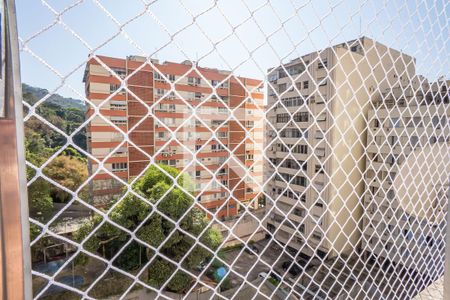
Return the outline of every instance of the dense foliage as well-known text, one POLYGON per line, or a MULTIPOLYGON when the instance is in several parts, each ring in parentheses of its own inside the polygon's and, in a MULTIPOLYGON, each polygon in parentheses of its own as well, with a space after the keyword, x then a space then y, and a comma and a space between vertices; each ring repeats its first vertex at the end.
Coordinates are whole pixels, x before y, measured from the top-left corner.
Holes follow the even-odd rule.
MULTIPOLYGON (((27 161, 38 167, 42 166, 56 151, 65 145, 66 141, 64 137, 33 116, 25 124, 25 152, 27 161)), ((88 175, 86 158, 73 148, 68 147, 42 170, 45 175, 72 191, 76 190, 86 179, 88 175)), ((69 98, 64 98, 58 95, 52 95, 37 107, 36 112, 64 132, 70 133, 80 126, 84 120, 85 110, 81 101, 69 98)), ((58 202, 63 203, 70 199, 70 195, 42 178, 38 178, 28 188, 30 215, 34 218, 44 222, 53 214, 54 204, 58 202)), ((47 90, 32 87, 23 84, 23 100, 30 104, 34 104, 48 94, 47 90)), ((86 149, 85 130, 75 136, 74 142, 82 148, 86 149)), ((32 168, 28 168, 27 173, 29 180, 36 174, 32 168)), ((36 232, 34 227, 31 232, 36 232)))
MULTIPOLYGON (((133 232, 143 221, 144 223, 137 231, 137 236, 143 241, 155 247, 160 247, 160 253, 176 262, 180 262, 187 253, 189 253, 182 262, 185 268, 192 269, 213 257, 206 248, 196 244, 195 240, 182 231, 175 228, 174 222, 180 221, 179 225, 181 229, 191 234, 209 248, 213 250, 219 246, 222 240, 220 232, 208 226, 209 222, 205 215, 200 209, 195 207, 192 195, 193 185, 188 175, 182 173, 177 182, 185 191, 178 187, 174 186, 172 178, 155 166, 151 166, 141 178, 132 186, 134 191, 152 203, 157 205, 157 210, 152 209, 150 205, 130 193, 115 207, 110 215, 111 220, 133 232), (205 233, 201 232, 206 228, 205 233)), ((136 270, 150 259, 154 258, 147 271, 147 282, 156 287, 161 287, 175 271, 177 267, 162 256, 155 257, 152 250, 139 243, 130 243, 114 263, 118 267, 128 271, 136 270), (146 257, 142 257, 142 253, 146 253, 146 257)), ((96 232, 84 245, 86 249, 109 259, 118 252, 129 238, 127 233, 106 222, 96 232)), ((181 292, 187 289, 192 281, 188 274, 178 271, 166 286, 170 291, 181 292)), ((81 241, 99 224, 102 218, 98 217, 85 224, 75 235, 76 240, 81 241)), ((158 166, 174 177, 179 176, 179 171, 172 167, 164 165, 158 166)))
MULTIPOLYGON (((212 228, 204 212, 195 206, 193 194, 194 185, 190 177, 169 166, 159 165, 165 172, 152 165, 141 178, 132 187, 135 192, 154 205, 157 209, 130 193, 118 204, 109 215, 110 220, 131 231, 135 231, 140 240, 156 248, 160 247, 157 255, 142 242, 134 241, 127 243, 131 236, 113 224, 106 222, 101 225, 102 217, 98 215, 87 218, 82 226, 74 232, 72 238, 80 243, 95 229, 95 233, 82 245, 86 249, 110 260, 123 248, 122 252, 114 259, 113 265, 133 273, 153 259, 143 276, 150 285, 160 288, 166 283, 165 289, 176 292, 183 292, 191 286, 192 279, 186 272, 178 271, 174 262, 181 262, 184 268, 191 270, 212 259, 209 249, 214 251, 223 240, 220 232, 212 228), (184 188, 175 186, 172 178, 179 176, 177 183, 184 188), (205 247, 198 245, 197 238, 205 247), (175 273, 172 279, 167 281, 175 273)), ((86 158, 72 147, 68 147, 56 157, 51 156, 66 143, 65 137, 33 116, 25 123, 26 151, 26 159, 34 165, 40 167, 51 157, 51 161, 43 170, 43 174, 71 191, 75 191, 86 179, 88 175, 86 158)), ((52 124, 68 134, 80 126, 85 119, 85 110, 77 100, 64 98, 54 94, 36 108, 36 112, 52 124)), ((29 200, 30 216, 42 222, 47 222, 54 213, 56 203, 65 203, 71 199, 70 194, 50 183, 40 176, 29 187, 29 200)), ((33 105, 49 92, 45 90, 24 85, 23 90, 24 100, 33 105)), ((79 146, 85 149, 86 143, 84 130, 72 139, 79 146)), ((40 233, 40 228, 32 224, 30 230, 32 239, 40 233)), ((90 257, 84 256, 74 260, 77 265, 88 263, 90 257)), ((40 241, 34 245, 36 256, 44 246, 40 241)), ((35 176, 34 169, 28 168, 27 173, 29 180, 35 176)))

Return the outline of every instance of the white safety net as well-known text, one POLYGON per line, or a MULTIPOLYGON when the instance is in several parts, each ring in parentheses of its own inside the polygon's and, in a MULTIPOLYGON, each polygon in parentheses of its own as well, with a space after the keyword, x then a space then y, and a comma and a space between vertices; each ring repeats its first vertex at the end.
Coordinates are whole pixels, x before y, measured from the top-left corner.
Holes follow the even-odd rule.
POLYGON ((447 1, 242 1, 172 1, 36 0, 17 3, 23 86, 24 119, 30 222, 33 298, 41 299, 425 299, 444 274, 446 213, 449 199, 450 154, 449 51, 450 46, 449 5, 447 1))

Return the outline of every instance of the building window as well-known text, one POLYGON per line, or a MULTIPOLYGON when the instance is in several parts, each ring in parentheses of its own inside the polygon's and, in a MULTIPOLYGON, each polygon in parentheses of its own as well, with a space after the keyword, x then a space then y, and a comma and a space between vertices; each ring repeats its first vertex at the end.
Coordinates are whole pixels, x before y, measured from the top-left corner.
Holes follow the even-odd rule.
POLYGON ((192 86, 200 85, 201 83, 201 78, 195 77, 193 77, 189 76, 188 79, 188 85, 194 85, 192 86))
POLYGON ((285 91, 286 91, 287 87, 287 84, 285 83, 281 84, 279 84, 278 87, 278 92, 281 93, 285 91))
POLYGON ((400 119, 398 118, 390 118, 390 124, 389 124, 390 126, 388 127, 393 128, 399 128, 400 126, 400 119))
POLYGON ((299 208, 295 208, 294 210, 294 214, 301 217, 304 217, 306 213, 305 209, 299 208))
POLYGON ((218 113, 221 114, 228 114, 228 109, 225 107, 218 107, 218 113))
MULTIPOLYGON (((293 153, 304 154, 308 154, 308 146, 306 145, 296 145, 292 150, 293 153)), ((289 152, 287 151, 281 151, 284 152, 289 152)))
POLYGON ((157 89, 156 92, 157 96, 163 96, 165 94, 165 90, 163 89, 157 89))
POLYGON ((378 119, 374 119, 373 122, 373 127, 375 128, 379 128, 380 126, 380 121, 378 119))
POLYGON ((125 101, 111 101, 110 105, 110 109, 113 110, 118 110, 125 111, 127 107, 127 105, 125 101))
POLYGON ((392 189, 387 192, 387 197, 389 200, 393 200, 395 196, 395 194, 394 189, 393 191, 392 189))
POLYGON ((216 133, 216 134, 218 138, 227 138, 228 134, 227 132, 223 131, 219 132, 216 133))
POLYGON ((294 115, 294 121, 299 122, 308 122, 309 118, 309 113, 307 112, 300 112, 294 115))
POLYGON ((279 123, 288 123, 286 122, 290 121, 290 114, 286 113, 282 113, 284 114, 277 114, 276 118, 276 122, 279 123))
POLYGON ((419 140, 418 136, 411 136, 410 139, 410 146, 414 148, 415 147, 419 144, 419 140))
POLYGON ((423 127, 423 125, 422 118, 420 117, 413 117, 412 122, 413 120, 413 125, 416 127, 423 127))
POLYGON ((327 84, 327 78, 325 77, 321 77, 323 78, 319 78, 317 79, 318 85, 319 86, 326 86, 327 84))
POLYGON ((305 225, 303 224, 301 224, 299 228, 299 231, 302 233, 306 232, 305 231, 305 225))
MULTIPOLYGON (((110 84, 110 93, 114 93, 115 92, 121 88, 121 85, 119 84, 110 84)), ((123 88, 120 92, 119 90, 119 94, 125 93, 124 92, 123 88)))
POLYGON ((317 117, 317 121, 321 122, 326 121, 326 116, 327 116, 325 112, 323 113, 322 113, 317 117))
POLYGON ((121 126, 126 125, 127 123, 127 119, 123 117, 111 117, 111 121, 114 125, 121 126))
POLYGON ((323 139, 324 137, 324 135, 322 131, 318 130, 317 130, 315 134, 315 138, 318 139, 323 139))
POLYGON ((406 240, 412 240, 413 238, 413 234, 410 230, 406 229, 404 229, 403 232, 403 236, 404 236, 406 240))
POLYGON ((309 81, 303 81, 303 89, 308 89, 309 87, 309 81))
POLYGON ((389 136, 388 139, 388 141, 391 146, 395 146, 396 145, 398 141, 398 137, 396 136, 389 136))
POLYGON ((123 163, 112 163, 112 170, 113 172, 117 172, 126 171, 127 169, 127 163, 121 162, 123 163))
POLYGON ((318 64, 318 69, 328 68, 327 67, 327 59, 322 59, 322 61, 319 61, 318 64))
POLYGON ((122 68, 116 68, 112 67, 111 70, 117 75, 121 78, 125 78, 126 74, 126 70, 122 68))
POLYGON ((308 137, 308 133, 306 130, 304 131, 303 132, 296 128, 285 128, 287 129, 283 129, 280 133, 280 137, 291 138, 298 138, 302 137, 306 138, 308 137))
POLYGON ((315 173, 324 174, 324 170, 321 165, 315 165, 315 173))
POLYGON ((168 74, 167 76, 169 80, 169 81, 174 82, 176 80, 176 76, 172 74, 168 74))
POLYGON ((307 178, 302 176, 296 176, 293 181, 292 183, 296 185, 302 186, 305 187, 307 186, 307 178))
POLYGON ((164 81, 164 79, 161 75, 160 73, 156 72, 154 74, 154 80, 157 81, 164 81))
POLYGON ((322 239, 322 235, 320 233, 314 232, 312 234, 313 239, 320 241, 322 239))
POLYGON ((212 127, 216 127, 221 125, 223 121, 219 120, 211 120, 211 125, 212 127))
POLYGON ((393 232, 394 228, 395 228, 394 225, 388 224, 387 228, 389 232, 393 232))
POLYGON ((391 248, 391 244, 390 243, 386 243, 385 245, 385 249, 388 250, 392 249, 391 248))

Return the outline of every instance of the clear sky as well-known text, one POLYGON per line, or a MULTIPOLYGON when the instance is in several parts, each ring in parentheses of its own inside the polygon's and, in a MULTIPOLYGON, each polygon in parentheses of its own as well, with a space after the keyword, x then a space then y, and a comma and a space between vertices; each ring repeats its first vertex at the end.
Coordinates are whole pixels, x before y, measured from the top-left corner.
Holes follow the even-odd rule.
POLYGON ((272 0, 163 0, 157 1, 139 0, 16 0, 19 35, 22 42, 21 61, 22 78, 23 82, 65 95, 80 98, 84 97, 84 89, 82 81, 84 64, 88 55, 92 53, 111 56, 124 57, 131 54, 150 55, 163 61, 199 60, 199 65, 233 70, 234 74, 263 79, 268 68, 310 52, 364 35, 416 57, 418 73, 426 76, 433 80, 442 75, 450 78, 450 3, 446 0, 426 1, 404 0, 383 1, 351 0, 272 0), (146 2, 152 2, 146 9, 146 2), (55 72, 64 77, 64 81, 55 72))

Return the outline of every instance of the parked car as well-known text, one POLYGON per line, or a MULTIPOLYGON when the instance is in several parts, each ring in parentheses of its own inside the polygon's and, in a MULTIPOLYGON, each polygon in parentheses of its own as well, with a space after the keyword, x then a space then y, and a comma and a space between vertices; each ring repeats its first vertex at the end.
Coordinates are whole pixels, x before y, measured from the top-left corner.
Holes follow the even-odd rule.
POLYGON ((289 270, 288 271, 291 275, 296 276, 302 272, 302 268, 300 267, 298 263, 295 263, 291 260, 289 260, 282 263, 282 269, 285 271, 289 270))
POLYGON ((259 278, 267 278, 269 276, 268 273, 264 272, 260 272, 258 275, 259 278))
POLYGON ((253 253, 259 254, 259 250, 256 246, 252 245, 247 245, 249 246, 245 247, 245 252, 246 252, 250 254, 255 254, 253 253))
POLYGON ((302 268, 295 263, 296 264, 294 264, 290 267, 289 272, 291 275, 295 276, 299 275, 302 271, 302 268))
POLYGON ((291 266, 293 262, 292 260, 287 260, 289 261, 284 261, 282 264, 282 268, 284 271, 288 270, 290 266, 291 266))
POLYGON ((271 277, 277 280, 277 281, 281 281, 281 276, 278 274, 274 272, 271 272, 270 274, 270 278, 271 277))

